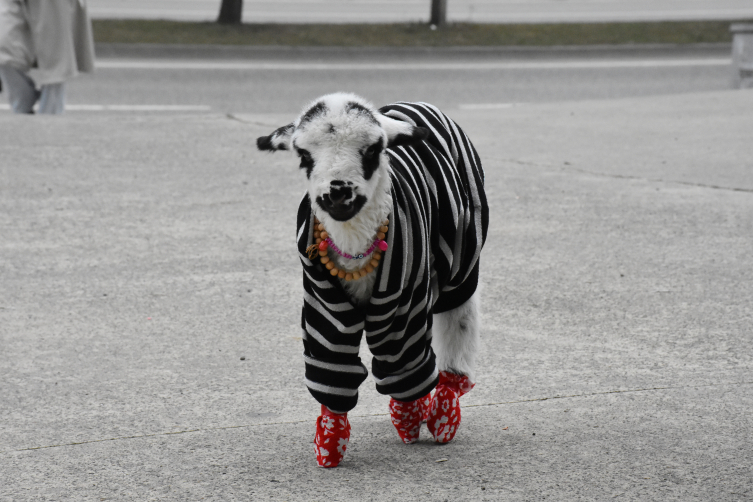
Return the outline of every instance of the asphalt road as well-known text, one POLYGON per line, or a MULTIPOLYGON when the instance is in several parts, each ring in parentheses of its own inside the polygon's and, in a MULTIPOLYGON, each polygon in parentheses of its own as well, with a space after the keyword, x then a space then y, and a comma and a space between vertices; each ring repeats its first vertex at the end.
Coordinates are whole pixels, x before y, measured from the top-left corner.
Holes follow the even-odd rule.
POLYGON ((229 113, 295 113, 310 100, 322 94, 339 90, 356 92, 379 104, 402 100, 419 100, 432 102, 446 109, 504 108, 515 104, 606 99, 724 90, 730 86, 729 46, 633 49, 586 48, 567 50, 445 50, 293 49, 173 48, 98 46, 99 64, 95 74, 79 78, 69 85, 68 111, 73 112, 98 106, 125 111, 153 107, 157 111, 184 110, 229 113))
POLYGON ((402 445, 387 415, 388 398, 376 393, 371 379, 361 386, 359 404, 350 417, 354 433, 345 461, 335 470, 317 469, 311 443, 318 406, 304 386, 300 334, 301 272, 295 248, 295 216, 306 179, 289 155, 257 152, 252 141, 290 116, 251 114, 232 119, 217 113, 171 114, 70 113, 60 117, 0 115, 0 502, 75 501, 490 501, 743 502, 753 500, 753 241, 753 168, 750 137, 753 90, 572 103, 540 103, 499 110, 451 110, 483 158, 491 218, 488 239, 481 259, 484 322, 478 384, 463 400, 463 424, 453 443, 437 447, 424 431, 417 445, 402 445))
MULTIPOLYGON (((725 20, 753 18, 753 4, 748 0, 525 0, 449 0, 447 13, 449 21, 507 23, 636 21, 719 19, 725 20)), ((428 21, 430 0, 245 0, 243 22, 395 22, 428 21)), ((220 0, 89 0, 91 15, 96 18, 159 18, 181 20, 215 20, 219 11, 220 0)))

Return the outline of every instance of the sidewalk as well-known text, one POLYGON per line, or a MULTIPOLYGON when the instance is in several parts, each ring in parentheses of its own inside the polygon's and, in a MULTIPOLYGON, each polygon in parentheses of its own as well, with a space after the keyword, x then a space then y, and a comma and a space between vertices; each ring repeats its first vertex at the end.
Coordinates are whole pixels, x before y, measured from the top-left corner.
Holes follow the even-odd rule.
MULTIPOLYGON (((747 0, 524 0, 480 1, 476 0, 448 0, 448 20, 452 22, 495 23, 566 23, 713 20, 737 20, 753 18, 753 5, 747 0)), ((372 0, 364 1, 342 0, 255 0, 244 2, 243 21, 247 23, 373 23, 400 22, 428 22, 431 2, 427 0, 372 0)), ((118 0, 89 0, 89 8, 93 18, 132 18, 213 21, 217 18, 220 2, 216 0, 130 0, 126 2, 118 0)))
POLYGON ((424 437, 416 446, 401 445, 386 413, 388 398, 376 394, 370 379, 361 387, 361 401, 352 414, 353 440, 343 465, 335 470, 317 469, 311 444, 317 407, 303 385, 299 319, 301 296, 300 271, 295 251, 295 213, 304 183, 290 157, 255 152, 254 138, 290 121, 291 116, 150 115, 74 114, 58 117, 0 115, 0 268, 0 501, 65 500, 513 500, 745 501, 753 498, 753 338, 753 167, 750 144, 752 90, 716 93, 595 102, 525 105, 501 110, 452 113, 474 142, 484 162, 493 221, 482 259, 485 323, 478 385, 463 400, 463 425, 454 442, 440 448, 424 437))

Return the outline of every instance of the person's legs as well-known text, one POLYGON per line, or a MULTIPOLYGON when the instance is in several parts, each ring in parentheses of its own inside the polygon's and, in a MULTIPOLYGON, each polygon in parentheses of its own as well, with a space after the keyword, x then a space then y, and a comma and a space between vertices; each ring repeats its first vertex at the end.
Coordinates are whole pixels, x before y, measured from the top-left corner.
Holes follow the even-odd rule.
POLYGON ((43 114, 62 114, 65 106, 65 82, 43 85, 41 88, 41 95, 39 101, 38 113, 43 114))
POLYGON ((39 96, 39 94, 32 79, 22 71, 8 65, 0 65, 0 79, 2 79, 3 90, 8 93, 8 100, 13 112, 18 113, 29 114, 34 113, 33 107, 39 96))

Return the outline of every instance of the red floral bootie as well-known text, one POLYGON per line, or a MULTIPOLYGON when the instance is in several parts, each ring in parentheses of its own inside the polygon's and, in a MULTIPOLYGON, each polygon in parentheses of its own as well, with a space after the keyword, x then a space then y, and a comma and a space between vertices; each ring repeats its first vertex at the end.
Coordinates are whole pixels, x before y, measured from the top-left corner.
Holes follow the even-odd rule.
POLYGON ((402 441, 406 444, 411 444, 418 441, 421 423, 425 420, 425 413, 430 401, 430 394, 427 395, 417 400, 409 402, 399 401, 391 397, 389 409, 391 420, 397 431, 402 441))
POLYGON ((431 403, 432 394, 430 393, 425 396, 419 400, 421 408, 422 417, 421 422, 426 423, 428 419, 431 403))
POLYGON ((475 384, 471 383, 467 376, 441 371, 440 379, 431 402, 427 419, 427 425, 436 442, 447 443, 453 439, 461 422, 461 411, 458 399, 473 388, 475 384))
POLYGON ((346 414, 337 414, 329 410, 326 406, 321 405, 321 415, 317 420, 315 442, 315 449, 318 466, 327 468, 336 467, 342 461, 349 442, 351 428, 346 414))

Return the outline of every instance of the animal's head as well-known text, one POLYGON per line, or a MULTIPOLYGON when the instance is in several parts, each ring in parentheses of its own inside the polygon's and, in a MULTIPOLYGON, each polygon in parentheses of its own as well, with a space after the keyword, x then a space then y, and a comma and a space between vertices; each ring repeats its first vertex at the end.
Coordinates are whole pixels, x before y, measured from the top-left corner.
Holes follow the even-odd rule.
POLYGON ((294 122, 277 129, 268 136, 258 137, 257 142, 258 149, 269 151, 288 150, 299 156, 301 169, 308 179, 308 192, 315 213, 319 215, 323 212, 334 220, 341 222, 347 221, 356 216, 389 181, 387 148, 419 141, 428 138, 428 130, 386 116, 380 113, 368 102, 353 94, 337 93, 324 96, 312 102, 294 122))

